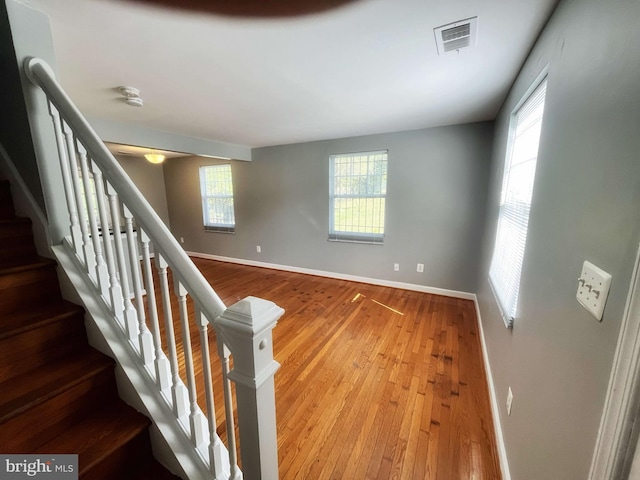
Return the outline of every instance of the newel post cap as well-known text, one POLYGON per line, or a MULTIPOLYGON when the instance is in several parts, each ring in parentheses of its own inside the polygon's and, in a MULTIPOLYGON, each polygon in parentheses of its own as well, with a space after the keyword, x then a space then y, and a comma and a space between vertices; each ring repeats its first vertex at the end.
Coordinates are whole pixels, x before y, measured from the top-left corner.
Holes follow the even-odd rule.
POLYGON ((248 296, 228 308, 218 317, 214 320, 214 324, 225 327, 231 330, 251 335, 255 337, 266 331, 274 328, 279 318, 284 314, 284 310, 273 302, 252 296, 248 296))
POLYGON ((273 358, 272 331, 278 320, 284 313, 284 309, 269 301, 255 297, 249 296, 226 309, 213 323, 218 335, 219 348, 225 345, 234 357, 234 368, 229 374, 230 379, 255 390, 271 379, 280 366, 273 358))

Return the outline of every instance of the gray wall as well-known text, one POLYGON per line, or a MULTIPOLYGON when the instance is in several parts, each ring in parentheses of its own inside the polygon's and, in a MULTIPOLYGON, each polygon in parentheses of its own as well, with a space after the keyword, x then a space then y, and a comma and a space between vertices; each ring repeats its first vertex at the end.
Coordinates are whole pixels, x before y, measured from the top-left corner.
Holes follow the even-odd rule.
POLYGON ((39 189, 39 180, 32 140, 29 134, 29 126, 24 99, 22 95, 21 82, 16 59, 6 6, 3 0, 0 4, 0 58, 2 73, 0 77, 0 108, 3 113, 0 117, 0 141, 26 181, 30 181, 31 192, 44 210, 44 200, 39 189))
POLYGON ((142 157, 116 155, 115 158, 123 168, 130 178, 150 204, 166 225, 169 226, 169 214, 168 210, 163 169, 162 165, 151 164, 142 157))
POLYGON ((493 123, 487 122, 422 130, 253 149, 253 162, 233 162, 236 214, 236 234, 205 233, 202 227, 198 170, 208 160, 195 158, 168 160, 165 165, 165 180, 172 231, 178 237, 185 237, 185 250, 277 264, 470 292, 475 292, 479 265, 478 250, 483 228, 493 123), (389 149, 388 185, 385 241, 384 246, 327 242, 329 208, 328 191, 329 155, 339 153, 376 150, 389 149), (416 273, 417 262, 426 264, 424 273, 416 273), (393 272, 393 263, 400 263, 400 272, 393 272), (256 253, 256 245, 262 246, 262 253, 256 253))
POLYGON ((1 0, 0 5, 0 59, 2 71, 0 78, 0 107, 3 113, 0 119, 0 141, 11 158, 24 181, 41 208, 45 211, 45 202, 40 183, 40 179, 33 142, 30 133, 31 128, 27 114, 27 108, 35 111, 33 98, 28 108, 22 90, 26 81, 21 71, 23 57, 28 56, 37 56, 46 60, 55 69, 51 35, 47 17, 34 9, 10 0, 1 0))
POLYGON ((496 130, 490 203, 479 290, 480 308, 497 395, 512 479, 587 479, 640 233, 640 55, 640 31, 635 27, 640 14, 640 3, 626 0, 562 1, 525 63, 496 122, 496 130), (486 278, 493 245, 503 162, 510 112, 544 66, 549 66, 547 98, 520 292, 519 311, 513 331, 505 329, 486 278), (575 299, 578 278, 583 260, 589 260, 614 276, 602 323, 597 322, 575 299), (515 393, 511 417, 506 416, 504 405, 509 384, 515 393))
MULTIPOLYGON (((64 195, 59 195, 64 189, 56 148, 56 142, 48 105, 45 94, 28 80, 22 67, 26 59, 30 57, 40 58, 47 62, 55 74, 56 66, 50 27, 48 17, 41 12, 25 4, 7 0, 6 6, 14 49, 22 87, 22 94, 29 116, 28 121, 33 143, 34 158, 30 153, 31 149, 24 144, 25 140, 10 140, 21 145, 17 150, 24 150, 27 156, 13 159, 20 174, 36 200, 43 209, 48 220, 47 233, 50 244, 58 244, 68 232, 69 216, 64 195), (37 166, 33 161, 37 158, 37 166)), ((20 91, 11 91, 10 95, 20 95, 20 91)), ((25 126, 18 115, 19 127, 25 126)), ((16 133, 20 135, 29 135, 26 131, 16 133)))

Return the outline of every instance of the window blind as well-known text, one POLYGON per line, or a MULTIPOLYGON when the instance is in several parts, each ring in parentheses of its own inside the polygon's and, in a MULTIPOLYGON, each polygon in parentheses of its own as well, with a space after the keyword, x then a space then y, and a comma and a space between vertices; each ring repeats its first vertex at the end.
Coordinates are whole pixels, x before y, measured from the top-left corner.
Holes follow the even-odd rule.
POLYGON ((545 101, 547 83, 545 78, 515 112, 511 119, 501 194, 500 206, 495 244, 489 274, 490 283, 499 305, 506 327, 512 327, 516 316, 522 267, 527 237, 528 226, 545 101))

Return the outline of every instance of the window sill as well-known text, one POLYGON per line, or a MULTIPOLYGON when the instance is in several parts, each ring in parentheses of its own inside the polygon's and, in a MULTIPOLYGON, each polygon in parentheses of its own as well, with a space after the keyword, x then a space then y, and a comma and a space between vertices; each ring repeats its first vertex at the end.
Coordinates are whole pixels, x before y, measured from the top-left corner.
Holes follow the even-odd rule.
POLYGON ((514 322, 514 318, 509 315, 505 313, 505 309, 504 309, 495 289, 492 281, 489 276, 488 281, 493 295, 506 328, 509 329, 513 329, 514 322))
POLYGON ((332 237, 330 236, 327 240, 330 242, 345 243, 366 244, 373 245, 377 245, 381 246, 384 245, 382 238, 377 238, 355 237, 332 237))
POLYGON ((231 234, 235 234, 235 227, 221 227, 209 226, 205 226, 203 230, 207 233, 216 233, 231 234))

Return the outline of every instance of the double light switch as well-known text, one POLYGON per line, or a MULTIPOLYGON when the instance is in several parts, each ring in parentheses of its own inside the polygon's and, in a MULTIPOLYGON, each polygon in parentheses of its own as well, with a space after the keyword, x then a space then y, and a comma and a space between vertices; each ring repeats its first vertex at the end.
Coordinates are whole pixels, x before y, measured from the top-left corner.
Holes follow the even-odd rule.
POLYGON ((600 321, 602 317, 611 282, 611 275, 586 260, 583 265, 580 277, 578 280, 578 288, 576 297, 579 303, 596 317, 600 321))

